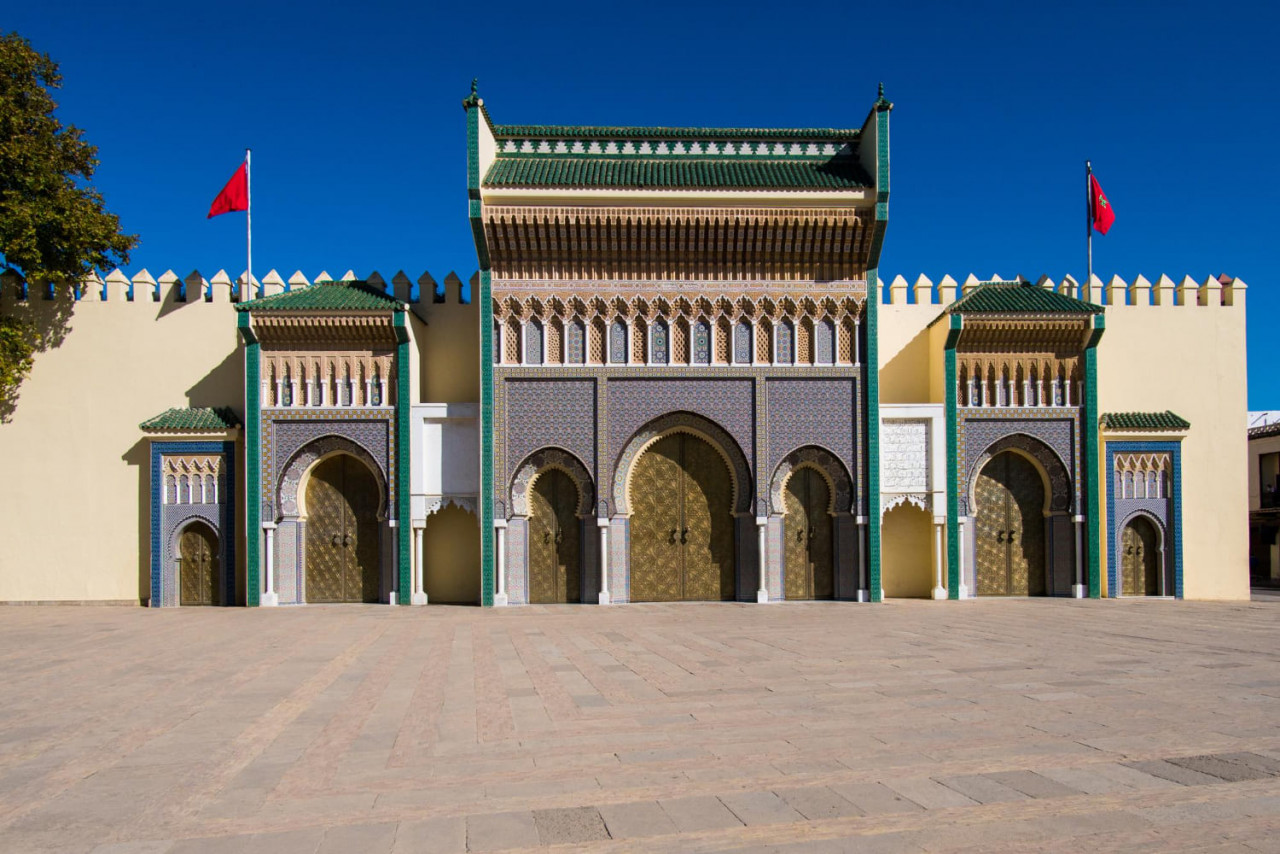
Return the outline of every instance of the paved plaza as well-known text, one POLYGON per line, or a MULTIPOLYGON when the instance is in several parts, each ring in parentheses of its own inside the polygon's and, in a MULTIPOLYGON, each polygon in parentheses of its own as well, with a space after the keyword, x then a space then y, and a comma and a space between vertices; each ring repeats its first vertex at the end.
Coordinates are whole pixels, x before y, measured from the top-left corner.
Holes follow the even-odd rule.
POLYGON ((1006 600, 950 602, 561 606, 498 610, 353 606, 259 609, 0 608, 0 852, 199 852, 443 852, 586 848, 599 851, 1280 851, 1280 602, 1006 600))

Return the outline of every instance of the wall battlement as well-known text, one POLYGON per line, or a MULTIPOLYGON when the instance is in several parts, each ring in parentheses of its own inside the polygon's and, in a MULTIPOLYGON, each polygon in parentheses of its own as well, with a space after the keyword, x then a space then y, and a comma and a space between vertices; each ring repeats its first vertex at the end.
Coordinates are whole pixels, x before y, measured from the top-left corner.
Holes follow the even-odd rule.
MULTIPOLYGON (((1199 282, 1188 275, 1177 281, 1166 275, 1161 275, 1153 282, 1141 275, 1128 282, 1117 275, 1105 282, 1095 275, 1091 278, 1089 287, 1085 288, 1073 277, 1069 275, 1056 282, 1046 275, 1034 282, 1038 287, 1105 306, 1203 306, 1226 307, 1243 306, 1247 286, 1243 280, 1226 275, 1210 276, 1199 282)), ((998 275, 980 279, 971 273, 961 282, 949 275, 945 276, 936 284, 924 275, 918 276, 913 284, 898 274, 885 286, 881 295, 881 305, 933 305, 942 308, 952 303, 980 284, 988 282, 1026 282, 1024 278, 1005 279, 998 275)))
MULTIPOLYGON (((73 289, 29 285, 11 270, 0 275, 0 304, 66 300, 81 303, 119 302, 132 303, 204 302, 225 304, 240 302, 248 276, 243 272, 233 280, 224 269, 207 278, 197 270, 181 277, 170 269, 156 278, 145 268, 130 277, 117 268, 103 278, 96 274, 73 289)), ((388 279, 376 271, 359 277, 350 269, 338 277, 322 271, 309 280, 300 270, 285 279, 273 269, 260 279, 253 277, 248 298, 267 296, 310 286, 315 282, 334 280, 363 280, 408 304, 429 303, 463 303, 462 281, 455 272, 451 272, 438 282, 428 271, 413 280, 401 270, 388 279)))

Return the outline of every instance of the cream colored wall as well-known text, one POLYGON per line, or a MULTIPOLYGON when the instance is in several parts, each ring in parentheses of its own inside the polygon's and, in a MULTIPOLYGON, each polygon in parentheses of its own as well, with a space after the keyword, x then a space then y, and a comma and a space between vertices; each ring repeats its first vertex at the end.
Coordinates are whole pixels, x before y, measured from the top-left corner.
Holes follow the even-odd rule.
MULTIPOLYGON (((941 369, 942 356, 932 344, 928 325, 942 313, 943 306, 927 303, 920 304, 888 303, 882 302, 878 308, 878 359, 880 370, 880 400, 882 404, 942 402, 942 396, 936 396, 931 381, 933 373, 941 369)), ((940 381, 936 390, 942 390, 940 381)), ((905 301, 905 290, 901 294, 905 301)))
POLYGON ((932 521, 929 513, 908 503, 903 503, 885 513, 882 530, 883 555, 882 584, 885 598, 930 598, 934 579, 934 572, 932 564, 933 538, 932 521))
POLYGON ((438 403, 479 402, 479 311, 474 299, 469 305, 461 302, 461 281, 451 273, 445 280, 445 303, 433 303, 429 294, 423 294, 423 301, 412 306, 413 313, 426 324, 426 330, 418 333, 421 374, 418 401, 438 403))
MULTIPOLYGON (((1110 305, 1105 313, 1107 329, 1098 346, 1098 400, 1100 412, 1171 410, 1192 423, 1182 445, 1184 593, 1188 599, 1249 599, 1248 538, 1247 411, 1244 291, 1237 287, 1232 306, 1195 304, 1187 305, 1110 305)), ((1105 519, 1100 547, 1105 550, 1105 519)))
POLYGON ((478 521, 473 514, 451 505, 428 517, 424 533, 424 588, 430 604, 478 604, 480 600, 480 542, 478 521))
MULTIPOLYGON (((141 285, 136 289, 137 302, 125 302, 123 287, 112 282, 108 301, 61 302, 71 310, 70 330, 61 344, 37 355, 33 369, 22 386, 10 422, 0 424, 0 466, 6 484, 0 491, 0 514, 8 534, 0 539, 0 601, 93 600, 139 601, 149 596, 149 447, 138 424, 172 406, 230 406, 243 418, 243 366, 229 286, 215 286, 215 302, 175 302, 171 290, 164 302, 154 303, 141 285)), ((38 299, 21 304, 7 287, 0 300, 0 311, 33 318, 48 317, 58 305, 38 299)), ((243 556, 243 539, 237 545, 237 554, 243 556)), ((240 447, 236 466, 244 465, 240 447)))

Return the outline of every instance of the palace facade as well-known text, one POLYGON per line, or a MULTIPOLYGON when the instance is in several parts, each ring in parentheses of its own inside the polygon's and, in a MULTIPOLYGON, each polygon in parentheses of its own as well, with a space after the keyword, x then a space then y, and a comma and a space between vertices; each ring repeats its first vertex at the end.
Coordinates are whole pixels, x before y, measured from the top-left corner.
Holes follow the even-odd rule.
POLYGON ((475 92, 465 100, 469 212, 479 266, 466 293, 458 276, 249 276, 114 274, 56 295, 7 275, 0 284, 0 309, 31 319, 50 341, 0 426, 4 508, 18 533, 0 544, 0 601, 138 601, 152 606, 352 602, 522 604, 731 600, 756 602, 998 596, 1247 598, 1248 588, 1245 444, 1244 282, 1227 277, 1146 280, 880 279, 880 256, 889 218, 891 104, 881 94, 857 128, 760 129, 497 125, 475 92))

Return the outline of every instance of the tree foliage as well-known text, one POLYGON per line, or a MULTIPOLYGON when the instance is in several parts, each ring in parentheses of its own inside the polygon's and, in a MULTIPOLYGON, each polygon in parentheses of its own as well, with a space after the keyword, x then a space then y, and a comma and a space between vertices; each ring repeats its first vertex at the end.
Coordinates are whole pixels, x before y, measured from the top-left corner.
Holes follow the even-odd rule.
MULTIPOLYGON (((57 104, 50 93, 62 84, 57 65, 48 55, 37 52, 25 38, 12 32, 0 35, 0 258, 7 267, 26 281, 31 296, 37 300, 50 282, 67 288, 81 282, 93 272, 128 262, 128 255, 138 237, 121 233, 118 217, 106 210, 102 196, 89 183, 98 164, 96 148, 84 140, 80 128, 62 124, 54 114, 57 104)), ((30 366, 34 352, 60 340, 65 330, 65 312, 28 312, 33 316, 0 318, 0 395, 9 403, 30 366), (34 328, 33 318, 61 319, 62 329, 34 328)))

